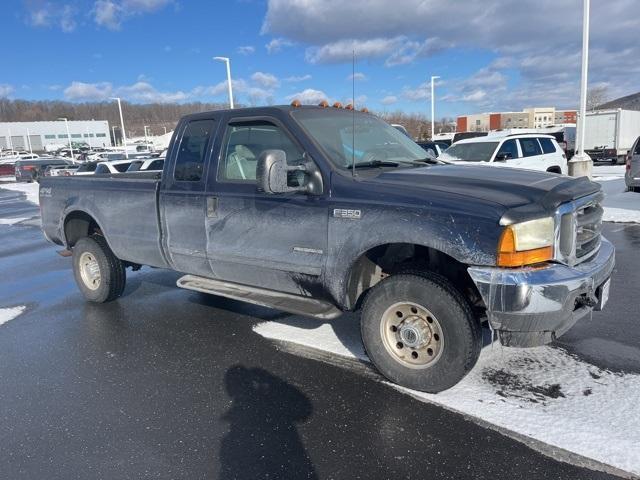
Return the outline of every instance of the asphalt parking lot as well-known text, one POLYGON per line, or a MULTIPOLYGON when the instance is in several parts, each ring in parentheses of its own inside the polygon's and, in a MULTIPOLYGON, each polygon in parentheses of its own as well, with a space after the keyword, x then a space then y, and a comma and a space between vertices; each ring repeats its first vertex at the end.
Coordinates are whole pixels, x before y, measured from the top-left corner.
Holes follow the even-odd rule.
MULTIPOLYGON (((69 260, 55 254, 56 248, 43 239, 35 218, 0 227, 0 308, 24 307, 20 315, 0 326, 0 478, 14 479, 135 478, 460 478, 587 479, 616 478, 615 471, 573 456, 524 441, 484 423, 405 394, 355 369, 295 354, 253 331, 256 324, 267 321, 288 323, 288 314, 175 288, 176 274, 147 268, 129 276, 124 297, 108 305, 86 304, 75 286, 69 260)), ((605 234, 617 247, 617 262, 608 309, 583 320, 556 344, 577 358, 615 374, 640 373, 640 335, 635 287, 640 284, 640 224, 605 224, 605 234)), ((24 194, 0 190, 0 218, 30 218, 38 216, 38 208, 26 202, 24 194)))

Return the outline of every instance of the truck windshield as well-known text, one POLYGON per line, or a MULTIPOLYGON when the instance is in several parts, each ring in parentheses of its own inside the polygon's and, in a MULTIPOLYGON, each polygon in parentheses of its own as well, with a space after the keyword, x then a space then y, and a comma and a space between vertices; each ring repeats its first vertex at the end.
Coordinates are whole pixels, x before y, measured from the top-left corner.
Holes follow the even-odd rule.
POLYGON ((444 160, 453 161, 462 161, 485 162, 489 162, 499 142, 478 142, 476 143, 455 143, 444 152, 442 154, 440 158, 444 160))
POLYGON ((358 112, 353 113, 347 110, 327 109, 301 109, 291 113, 294 117, 314 140, 319 144, 333 163, 339 168, 350 169, 353 163, 357 165, 376 167, 409 164, 428 157, 427 152, 404 134, 390 125, 372 115, 358 112))

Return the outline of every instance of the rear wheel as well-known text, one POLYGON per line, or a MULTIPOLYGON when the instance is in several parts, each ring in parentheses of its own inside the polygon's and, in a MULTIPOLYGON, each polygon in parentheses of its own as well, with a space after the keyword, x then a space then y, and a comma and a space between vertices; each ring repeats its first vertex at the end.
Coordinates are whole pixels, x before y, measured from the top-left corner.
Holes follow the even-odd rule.
POLYGON ((374 364, 383 375, 395 383, 413 389, 434 393, 450 388, 461 380, 476 363, 482 346, 480 324, 473 315, 467 302, 448 280, 436 274, 426 272, 422 274, 402 274, 391 276, 379 283, 368 293, 363 306, 361 324, 363 342, 368 355, 374 364))
POLYGON ((123 263, 115 256, 102 236, 96 235, 90 237, 83 237, 73 246, 73 263, 75 280, 84 297, 91 302, 102 303, 111 301, 119 297, 124 291, 126 280, 126 271, 123 263))

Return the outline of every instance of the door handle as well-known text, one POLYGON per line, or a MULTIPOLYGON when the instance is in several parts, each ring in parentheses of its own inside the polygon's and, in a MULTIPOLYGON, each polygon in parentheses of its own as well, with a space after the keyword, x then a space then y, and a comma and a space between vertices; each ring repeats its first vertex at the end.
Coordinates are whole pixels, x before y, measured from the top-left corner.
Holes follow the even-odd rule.
POLYGON ((218 198, 216 197, 207 197, 206 202, 206 215, 208 218, 212 218, 216 216, 216 212, 218 207, 218 198))

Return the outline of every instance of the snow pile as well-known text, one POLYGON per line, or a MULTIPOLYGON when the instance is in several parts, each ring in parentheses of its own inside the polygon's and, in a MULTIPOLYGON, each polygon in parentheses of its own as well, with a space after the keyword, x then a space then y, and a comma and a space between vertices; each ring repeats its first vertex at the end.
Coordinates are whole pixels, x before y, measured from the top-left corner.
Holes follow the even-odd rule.
POLYGON ((14 319, 24 312, 26 308, 25 306, 18 306, 16 307, 4 308, 0 308, 0 325, 8 322, 14 319))
MULTIPOLYGON (((449 409, 474 417, 541 442, 635 474, 640 474, 640 375, 613 373, 581 361, 559 349, 548 347, 532 349, 516 349, 504 348, 496 344, 483 349, 477 365, 458 385, 437 395, 423 393, 392 385, 396 389, 423 401, 437 404, 449 409)), ((331 324, 323 324, 316 328, 303 328, 270 321, 254 325, 254 331, 267 338, 301 345, 344 357, 367 360, 357 333, 336 337, 331 324)))
POLYGON ((39 205, 39 184, 35 182, 31 183, 8 183, 0 185, 0 188, 20 192, 25 193, 28 201, 36 205, 39 205))
POLYGON ((593 180, 600 183, 606 195, 604 202, 603 201, 604 212, 603 221, 617 222, 640 223, 640 194, 633 192, 626 192, 626 185, 624 180, 625 168, 624 164, 615 166, 594 167, 593 171, 593 180))

